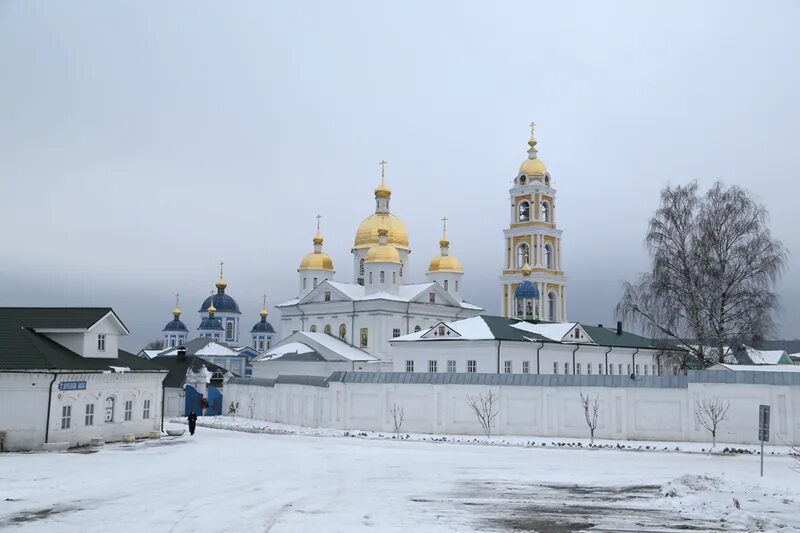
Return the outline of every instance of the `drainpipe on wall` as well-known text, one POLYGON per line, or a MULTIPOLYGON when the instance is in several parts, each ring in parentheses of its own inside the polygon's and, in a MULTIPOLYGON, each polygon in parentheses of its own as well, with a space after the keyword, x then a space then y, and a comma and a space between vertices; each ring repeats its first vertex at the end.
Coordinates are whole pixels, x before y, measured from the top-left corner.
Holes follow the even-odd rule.
POLYGON ((304 329, 305 314, 301 306, 301 305, 298 304, 298 311, 300 311, 301 315, 301 322, 300 331, 303 331, 304 329))
POLYGON ((411 302, 410 300, 407 304, 406 319, 406 334, 410 334, 410 306, 411 302))
POLYGON ((353 309, 351 317, 351 345, 355 345, 354 341, 355 323, 355 300, 352 301, 353 309))
POLYGON ((605 354, 605 372, 608 376, 609 365, 608 364, 608 357, 609 353, 613 350, 613 346, 610 346, 606 353, 605 354))
POLYGON ((49 435, 49 425, 51 409, 52 397, 52 388, 55 381, 57 379, 58 373, 53 373, 53 378, 49 386, 48 404, 46 416, 46 427, 44 444, 48 443, 49 435))
POLYGON ((501 373, 500 369, 501 351, 501 343, 502 341, 498 339, 497 344, 497 373, 499 374, 501 373))
POLYGON ((164 380, 162 380, 162 391, 161 414, 161 431, 163 434, 164 430, 164 425, 165 403, 165 386, 164 381, 166 377, 166 373, 164 376, 164 380))
POLYGON ((544 346, 544 342, 539 340, 540 344, 540 345, 537 349, 536 357, 537 363, 537 374, 540 374, 540 351, 543 347, 544 346))
POLYGON ((576 374, 576 353, 580 347, 580 344, 577 344, 575 348, 572 353, 572 358, 573 366, 572 364, 573 375, 576 374))

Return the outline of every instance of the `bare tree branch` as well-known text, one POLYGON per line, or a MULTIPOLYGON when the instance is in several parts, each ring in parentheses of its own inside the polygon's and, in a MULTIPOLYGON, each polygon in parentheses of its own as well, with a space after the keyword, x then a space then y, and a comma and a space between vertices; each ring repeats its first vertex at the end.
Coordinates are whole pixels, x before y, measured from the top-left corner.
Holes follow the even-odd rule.
POLYGON ((495 419, 498 413, 497 402, 498 398, 490 389, 485 397, 481 392, 476 398, 467 394, 467 403, 470 408, 478 420, 487 437, 490 438, 494 419, 495 419))
POLYGON ((585 419, 590 431, 590 443, 593 444, 594 438, 594 434, 598 424, 598 418, 600 405, 598 396, 591 400, 588 394, 584 397, 582 393, 580 395, 581 400, 581 404, 584 410, 585 419))
POLYGON ((702 401, 697 401, 695 407, 695 415, 700 425, 712 434, 712 450, 716 445, 716 437, 718 426, 726 417, 730 404, 719 399, 714 399, 708 398, 702 401))
POLYGON ((404 412, 403 407, 395 403, 392 407, 389 412, 393 419, 395 437, 399 439, 400 430, 401 430, 404 417, 404 412))

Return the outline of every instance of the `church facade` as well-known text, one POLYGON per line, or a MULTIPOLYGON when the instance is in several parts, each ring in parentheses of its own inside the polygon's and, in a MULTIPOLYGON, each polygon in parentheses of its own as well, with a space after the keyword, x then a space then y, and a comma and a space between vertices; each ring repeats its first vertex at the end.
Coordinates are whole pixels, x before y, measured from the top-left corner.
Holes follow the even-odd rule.
POLYGON ((375 190, 375 212, 367 217, 358 227, 351 252, 353 257, 351 281, 334 280, 335 270, 331 257, 322 250, 324 240, 318 228, 313 241, 313 251, 302 258, 298 270, 298 296, 277 306, 281 311, 281 331, 284 338, 298 331, 326 333, 363 350, 387 363, 387 368, 392 368, 389 359, 389 339, 426 329, 440 322, 476 316, 483 310, 462 298, 464 272, 458 259, 450 254, 445 225, 440 243, 440 255, 432 259, 427 270, 425 282, 413 283, 409 280, 409 257, 411 253, 408 232, 404 223, 390 211, 391 191, 387 185, 382 171, 381 182, 375 190))

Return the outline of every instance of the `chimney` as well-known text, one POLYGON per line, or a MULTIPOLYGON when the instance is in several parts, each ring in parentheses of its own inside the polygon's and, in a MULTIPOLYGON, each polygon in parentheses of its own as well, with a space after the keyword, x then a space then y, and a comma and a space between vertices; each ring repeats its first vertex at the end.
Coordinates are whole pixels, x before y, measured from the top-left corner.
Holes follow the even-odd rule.
POLYGON ((622 335, 622 321, 618 321, 617 323, 617 327, 616 334, 618 335, 622 335))
POLYGON ((603 328, 603 324, 598 324, 598 328, 603 328))
POLYGON ((179 346, 177 350, 177 360, 180 361, 185 361, 187 358, 186 354, 187 352, 185 347, 183 346, 179 346))

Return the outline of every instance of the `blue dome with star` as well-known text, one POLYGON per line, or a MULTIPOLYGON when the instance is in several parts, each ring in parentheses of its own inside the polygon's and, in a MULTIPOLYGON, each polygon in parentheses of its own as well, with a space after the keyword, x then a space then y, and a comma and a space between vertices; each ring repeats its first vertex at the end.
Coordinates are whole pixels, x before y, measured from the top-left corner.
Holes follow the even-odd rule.
POLYGON ((532 282, 525 280, 517 287, 514 293, 514 297, 518 299, 540 299, 540 294, 538 289, 532 282))

